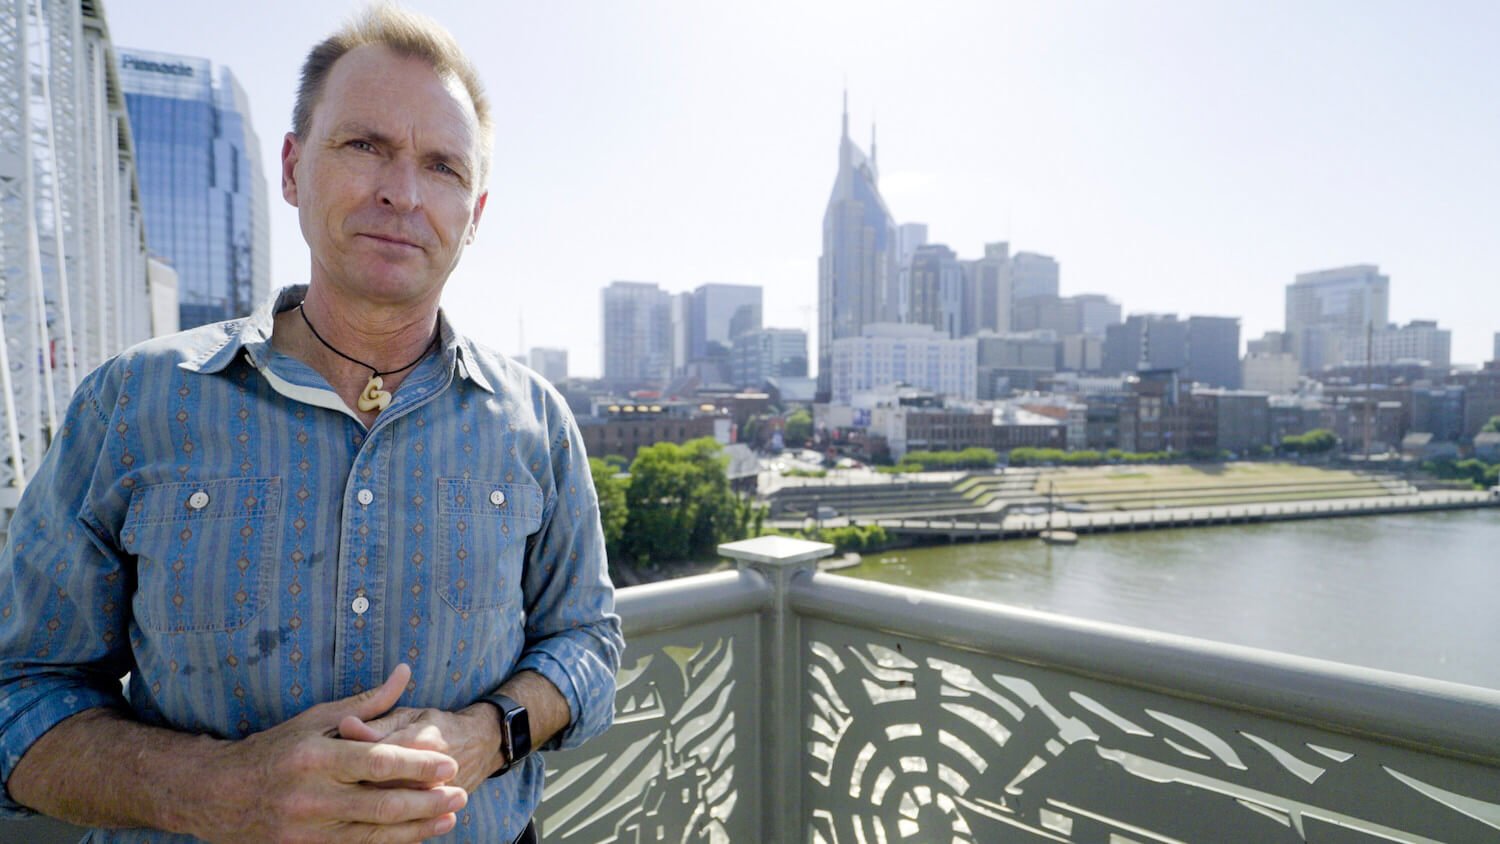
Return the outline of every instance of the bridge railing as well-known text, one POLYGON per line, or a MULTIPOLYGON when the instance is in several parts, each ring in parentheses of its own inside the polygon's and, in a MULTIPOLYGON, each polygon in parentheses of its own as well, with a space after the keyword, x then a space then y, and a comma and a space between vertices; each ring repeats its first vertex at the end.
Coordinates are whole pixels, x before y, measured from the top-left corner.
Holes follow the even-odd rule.
MULTIPOLYGON (((1500 692, 1040 613, 815 572, 815 561, 833 550, 825 544, 767 536, 720 547, 740 570, 620 590, 618 604, 628 639, 612 730, 579 750, 548 755, 547 795, 540 815, 547 842, 953 842, 1039 841, 1162 844, 1177 842, 1500 842, 1500 692)), ((76 841, 77 832, 36 821, 0 825, 0 841, 76 841)))
POLYGON ((814 562, 829 546, 776 537, 722 546, 741 570, 620 591, 619 605, 629 638, 615 729, 579 751, 549 755, 548 794, 542 814, 546 840, 559 842, 716 841, 828 842, 1053 840, 1070 842, 1295 841, 1500 841, 1500 692, 1068 618, 817 573, 814 562))

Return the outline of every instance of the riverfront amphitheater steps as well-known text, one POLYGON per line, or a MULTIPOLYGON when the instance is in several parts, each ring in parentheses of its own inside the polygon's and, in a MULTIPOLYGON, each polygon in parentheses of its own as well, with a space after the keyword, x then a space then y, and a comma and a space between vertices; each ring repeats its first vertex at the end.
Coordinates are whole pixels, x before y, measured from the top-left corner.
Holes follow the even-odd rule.
POLYGON ((1072 468, 1014 468, 1001 471, 899 475, 838 475, 780 487, 765 499, 771 506, 771 523, 784 528, 800 525, 823 509, 824 517, 900 528, 900 520, 973 522, 980 531, 993 531, 1015 519, 1024 524, 1047 506, 1049 490, 1057 507, 1081 521, 1086 514, 1156 512, 1263 505, 1258 513, 1314 512, 1322 504, 1389 506, 1400 501, 1417 501, 1418 489, 1396 475, 1342 471, 1285 464, 1225 464, 1202 466, 1167 465, 1072 468))

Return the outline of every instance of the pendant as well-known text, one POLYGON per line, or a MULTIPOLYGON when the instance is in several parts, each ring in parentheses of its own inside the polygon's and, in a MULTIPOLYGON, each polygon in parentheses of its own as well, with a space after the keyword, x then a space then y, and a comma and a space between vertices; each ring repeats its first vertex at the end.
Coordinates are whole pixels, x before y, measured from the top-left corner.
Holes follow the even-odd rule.
POLYGON ((382 411, 391 404, 392 397, 391 393, 382 389, 383 385, 383 378, 378 375, 372 375, 366 385, 362 394, 357 401, 358 409, 364 412, 382 411))

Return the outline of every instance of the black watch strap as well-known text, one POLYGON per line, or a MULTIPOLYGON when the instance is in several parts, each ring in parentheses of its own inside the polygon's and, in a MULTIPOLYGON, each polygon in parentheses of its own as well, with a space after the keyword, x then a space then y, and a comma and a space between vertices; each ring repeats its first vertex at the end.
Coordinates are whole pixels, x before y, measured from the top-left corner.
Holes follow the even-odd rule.
POLYGON ((532 746, 528 712, 524 706, 508 696, 496 693, 488 696, 484 699, 498 707, 501 730, 501 753, 505 764, 493 775, 499 775, 508 771, 532 752, 532 746))

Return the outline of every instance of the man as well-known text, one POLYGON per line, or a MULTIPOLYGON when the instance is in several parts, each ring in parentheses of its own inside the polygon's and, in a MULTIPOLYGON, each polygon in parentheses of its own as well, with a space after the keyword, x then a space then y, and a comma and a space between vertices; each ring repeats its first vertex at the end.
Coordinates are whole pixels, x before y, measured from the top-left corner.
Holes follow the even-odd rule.
POLYGON ((16 513, 0 571, 0 810, 40 812, 96 828, 95 841, 179 840, 416 841, 439 836, 482 842, 521 840, 541 794, 543 766, 527 744, 575 746, 610 725, 621 640, 592 485, 578 429, 557 394, 533 374, 453 333, 438 309, 440 292, 482 217, 491 119, 472 67, 449 34, 419 16, 380 7, 313 49, 305 66, 293 126, 283 146, 282 195, 297 208, 311 255, 310 284, 285 291, 250 317, 135 346, 88 377, 76 392, 63 427, 16 513))

